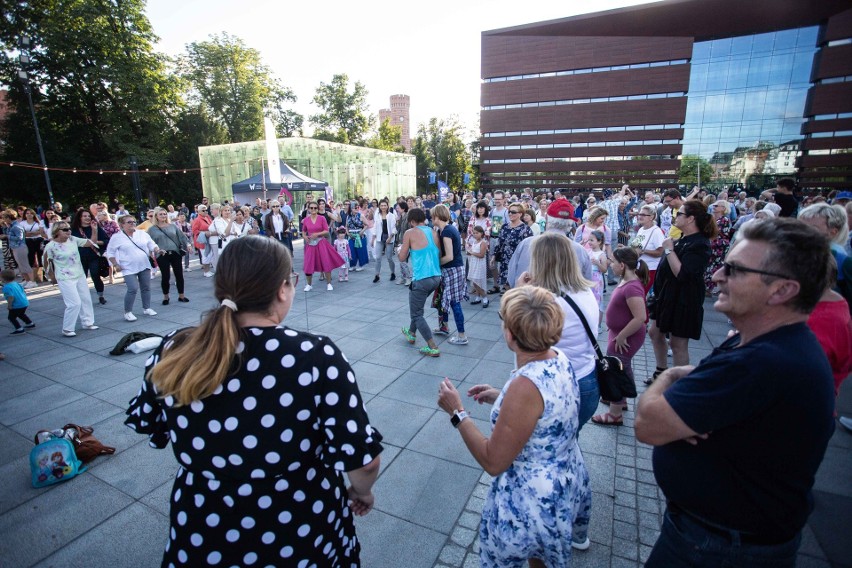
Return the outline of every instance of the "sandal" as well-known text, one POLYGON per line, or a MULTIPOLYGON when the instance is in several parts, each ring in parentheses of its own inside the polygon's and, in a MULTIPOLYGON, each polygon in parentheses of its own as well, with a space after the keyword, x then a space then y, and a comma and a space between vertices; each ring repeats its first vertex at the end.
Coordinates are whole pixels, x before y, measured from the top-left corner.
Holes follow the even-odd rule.
POLYGON ((619 426, 623 424, 623 416, 615 416, 607 412, 602 414, 593 416, 591 420, 594 424, 604 425, 619 426))
MULTIPOLYGON (((612 404, 612 402, 601 398, 600 401, 601 404, 606 405, 608 406, 612 404)), ((625 401, 622 408, 624 410, 628 410, 628 405, 626 401, 625 401)))
POLYGON ((495 294, 500 293, 500 288, 496 286, 491 289, 487 291, 487 294, 495 294))
POLYGON ((643 381, 645 385, 651 385, 658 377, 661 373, 665 371, 666 370, 656 370, 652 375, 650 378, 646 379, 643 381))

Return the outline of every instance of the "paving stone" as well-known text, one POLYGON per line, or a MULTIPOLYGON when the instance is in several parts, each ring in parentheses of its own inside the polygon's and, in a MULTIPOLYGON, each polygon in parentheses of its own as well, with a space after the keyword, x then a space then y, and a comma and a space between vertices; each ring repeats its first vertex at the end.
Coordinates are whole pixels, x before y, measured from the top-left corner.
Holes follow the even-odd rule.
POLYGON ((624 540, 633 541, 637 540, 637 527, 635 523, 615 520, 613 524, 613 536, 624 540))
POLYGON ((90 530, 75 540, 64 546, 36 566, 45 568, 55 566, 84 566, 91 565, 93 549, 98 551, 98 564, 102 566, 131 566, 141 568, 154 568, 159 565, 169 535, 169 518, 139 503, 133 503, 128 507, 90 530), (149 538, 139 538, 139 534, 151 535, 149 538))
POLYGON ((615 520, 619 520, 630 523, 633 523, 637 517, 637 510, 632 507, 628 507, 615 503, 613 511, 613 517, 615 520))
POLYGON ((619 538, 613 535, 612 544, 613 555, 635 561, 638 559, 638 543, 634 540, 627 540, 619 538))
POLYGON ((463 465, 451 463, 406 449, 401 453, 385 471, 374 487, 377 508, 383 512, 430 529, 449 535, 464 506, 466 496, 470 495, 481 471, 463 465), (411 491, 398 491, 401 486, 409 487, 411 491), (434 499, 435 495, 442 495, 440 500, 434 499))
POLYGON ((436 412, 436 410, 381 396, 376 396, 365 405, 370 418, 371 424, 381 432, 386 443, 402 447, 406 446, 436 412))
POLYGON ((660 502, 658 499, 639 496, 636 498, 638 505, 639 510, 648 512, 657 513, 660 511, 660 502))
POLYGON ((439 558, 441 561, 453 566, 457 566, 461 565, 465 556, 466 550, 465 548, 452 544, 447 544, 441 551, 439 558))
POLYGON ((637 489, 637 485, 635 481, 617 477, 615 479, 615 490, 620 492, 631 493, 636 493, 637 489))
POLYGON ((87 472, 79 476, 45 490, 39 495, 0 516, 0 530, 4 536, 0 541, 0 556, 6 566, 29 566, 61 549, 71 541, 100 525, 105 520, 132 504, 131 498, 87 472), (45 514, 49 515, 50 522, 45 521, 45 514))
POLYGON ((655 528, 652 528, 640 525, 638 529, 640 543, 649 546, 653 546, 659 536, 660 532, 659 527, 655 528))
MULTIPOLYGON (((450 423, 448 415, 443 412, 435 412, 426 423, 407 445, 408 448, 413 450, 452 462, 466 465, 477 470, 476 480, 478 480, 482 470, 475 458, 469 452, 462 438, 450 423)), ((490 432, 490 425, 479 420, 472 419, 481 432, 486 433, 490 432)))
POLYGON ((656 498, 658 495, 658 486, 644 483, 637 483, 636 486, 636 491, 637 495, 652 498, 656 498))
POLYGON ((479 568, 480 564, 480 559, 478 553, 468 553, 465 559, 463 567, 466 568, 479 568))
POLYGON ((355 517, 356 532, 362 547, 361 556, 362 565, 368 567, 399 566, 402 558, 406 567, 417 568, 431 568, 438 557, 447 538, 446 534, 415 524, 374 509, 365 517, 355 517))
POLYGON ((458 524, 463 527, 475 530, 479 528, 481 519, 481 515, 477 515, 466 511, 462 513, 462 514, 458 521, 458 524))
POLYGON ((634 509, 637 507, 636 495, 632 493, 620 492, 617 491, 615 494, 615 504, 618 506, 622 506, 634 509))
POLYGON ((453 531, 451 535, 451 540, 458 545, 466 548, 471 545, 477 534, 475 530, 470 529, 459 526, 457 526, 453 531))

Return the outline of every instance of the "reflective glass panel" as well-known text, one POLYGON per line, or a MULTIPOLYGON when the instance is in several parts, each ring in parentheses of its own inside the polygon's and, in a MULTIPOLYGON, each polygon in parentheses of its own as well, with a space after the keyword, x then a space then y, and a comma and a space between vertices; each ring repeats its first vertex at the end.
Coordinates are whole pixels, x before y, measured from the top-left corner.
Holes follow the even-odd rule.
POLYGON ((815 26, 805 28, 694 43, 683 142, 683 154, 699 154, 713 164, 714 181, 721 185, 748 184, 750 176, 792 173, 796 156, 801 155, 802 125, 819 28, 815 26))

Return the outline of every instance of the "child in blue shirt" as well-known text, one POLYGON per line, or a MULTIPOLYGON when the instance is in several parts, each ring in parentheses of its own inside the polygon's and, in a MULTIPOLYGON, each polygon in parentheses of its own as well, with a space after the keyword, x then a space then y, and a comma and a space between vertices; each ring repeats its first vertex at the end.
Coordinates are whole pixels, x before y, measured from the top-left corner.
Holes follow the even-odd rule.
POLYGON ((9 335, 17 335, 26 333, 24 328, 32 328, 36 326, 25 313, 29 303, 23 287, 15 281, 15 271, 6 269, 0 272, 0 276, 3 282, 2 292, 7 302, 7 307, 9 312, 8 318, 15 328, 9 335), (23 326, 18 322, 18 318, 24 322, 23 326))

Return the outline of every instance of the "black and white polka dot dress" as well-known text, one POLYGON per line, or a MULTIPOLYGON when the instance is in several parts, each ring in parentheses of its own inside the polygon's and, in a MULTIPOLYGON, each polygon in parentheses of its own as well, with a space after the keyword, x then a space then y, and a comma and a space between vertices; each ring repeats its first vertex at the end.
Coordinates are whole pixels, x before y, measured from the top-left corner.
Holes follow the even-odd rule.
MULTIPOLYGON (((360 548, 348 504, 343 473, 368 465, 382 450, 380 433, 371 427, 350 364, 330 339, 280 327, 244 328, 239 348, 241 366, 210 396, 186 406, 175 407, 172 397, 161 398, 147 379, 130 405, 126 425, 150 436, 150 446, 163 449, 170 442, 180 465, 171 495, 170 536, 163 559, 163 566, 291 566, 295 567, 358 566, 360 548)), ((160 348, 149 359, 145 374, 160 358, 160 348)), ((172 333, 163 342, 167 349, 172 333)))

